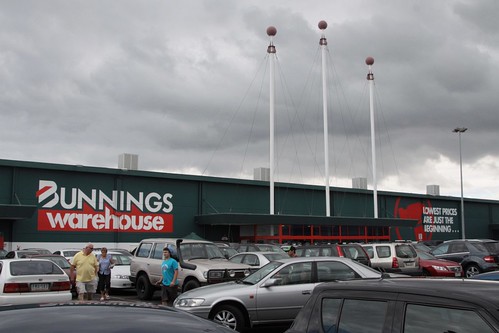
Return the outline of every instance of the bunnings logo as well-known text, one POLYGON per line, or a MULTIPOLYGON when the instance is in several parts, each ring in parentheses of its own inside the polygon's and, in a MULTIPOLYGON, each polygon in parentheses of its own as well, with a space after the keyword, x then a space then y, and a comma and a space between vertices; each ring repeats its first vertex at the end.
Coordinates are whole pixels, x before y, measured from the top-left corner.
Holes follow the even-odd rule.
POLYGON ((129 232, 173 232, 173 217, 171 213, 173 209, 172 199, 173 195, 169 193, 161 194, 154 192, 148 193, 140 192, 134 195, 126 191, 114 190, 107 192, 97 189, 92 189, 86 192, 78 188, 59 187, 56 182, 47 180, 40 180, 37 195, 39 207, 38 212, 38 230, 47 231, 74 231, 97 232, 112 232, 116 231, 129 232))

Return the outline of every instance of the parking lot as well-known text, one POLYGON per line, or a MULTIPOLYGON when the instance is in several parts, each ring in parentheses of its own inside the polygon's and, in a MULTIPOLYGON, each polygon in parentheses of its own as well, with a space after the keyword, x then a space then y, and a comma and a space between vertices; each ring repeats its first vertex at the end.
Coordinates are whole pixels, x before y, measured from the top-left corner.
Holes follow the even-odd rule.
MULTIPOLYGON (((137 297, 135 289, 113 289, 110 294, 112 300, 117 301, 117 300, 121 301, 134 302, 142 302, 137 297)), ((247 332, 254 333, 281 333, 285 331, 288 327, 278 326, 274 326, 270 327, 266 327, 256 328, 247 332)), ((160 292, 156 291, 151 301, 147 301, 155 304, 161 304, 160 292)), ((99 300, 99 295, 95 294, 94 299, 95 301, 99 300)))

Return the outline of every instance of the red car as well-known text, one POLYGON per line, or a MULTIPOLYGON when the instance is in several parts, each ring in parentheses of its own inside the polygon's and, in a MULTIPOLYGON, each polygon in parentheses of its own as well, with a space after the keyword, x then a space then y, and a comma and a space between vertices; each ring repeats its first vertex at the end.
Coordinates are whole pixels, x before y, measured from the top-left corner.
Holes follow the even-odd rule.
POLYGON ((463 277, 463 270, 460 264, 456 262, 437 258, 431 254, 427 252, 416 250, 420 261, 420 267, 422 267, 423 275, 430 276, 453 277, 463 277))

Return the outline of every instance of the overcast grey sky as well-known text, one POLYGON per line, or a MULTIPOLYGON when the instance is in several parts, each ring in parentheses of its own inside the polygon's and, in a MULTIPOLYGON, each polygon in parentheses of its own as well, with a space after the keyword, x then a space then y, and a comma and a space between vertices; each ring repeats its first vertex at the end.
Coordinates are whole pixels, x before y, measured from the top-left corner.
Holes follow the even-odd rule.
POLYGON ((324 164, 319 20, 326 20, 327 55, 330 186, 350 187, 353 177, 368 177, 368 188, 372 189, 368 91, 366 57, 374 57, 377 172, 378 190, 426 193, 426 185, 439 185, 441 195, 460 196, 458 135, 451 131, 456 127, 467 127, 468 131, 461 135, 465 197, 499 200, 499 150, 497 130, 499 126, 499 2, 494 0, 418 1, 379 0, 319 1, 278 0, 136 1, 0 0, 0 158, 7 159, 116 168, 120 153, 139 154, 139 168, 143 170, 252 179, 254 167, 269 167, 269 67, 267 26, 275 26, 278 30, 273 42, 277 49, 275 130, 276 136, 276 182, 324 183, 324 164))

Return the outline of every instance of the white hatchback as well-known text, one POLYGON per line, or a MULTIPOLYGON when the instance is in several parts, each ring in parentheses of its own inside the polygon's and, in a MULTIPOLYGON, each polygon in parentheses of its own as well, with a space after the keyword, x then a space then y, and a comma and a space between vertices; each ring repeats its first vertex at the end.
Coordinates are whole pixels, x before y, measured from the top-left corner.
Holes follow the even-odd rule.
POLYGON ((70 301, 72 297, 70 290, 71 284, 67 275, 61 268, 50 260, 42 259, 5 259, 0 261, 0 305, 12 305, 70 301))

